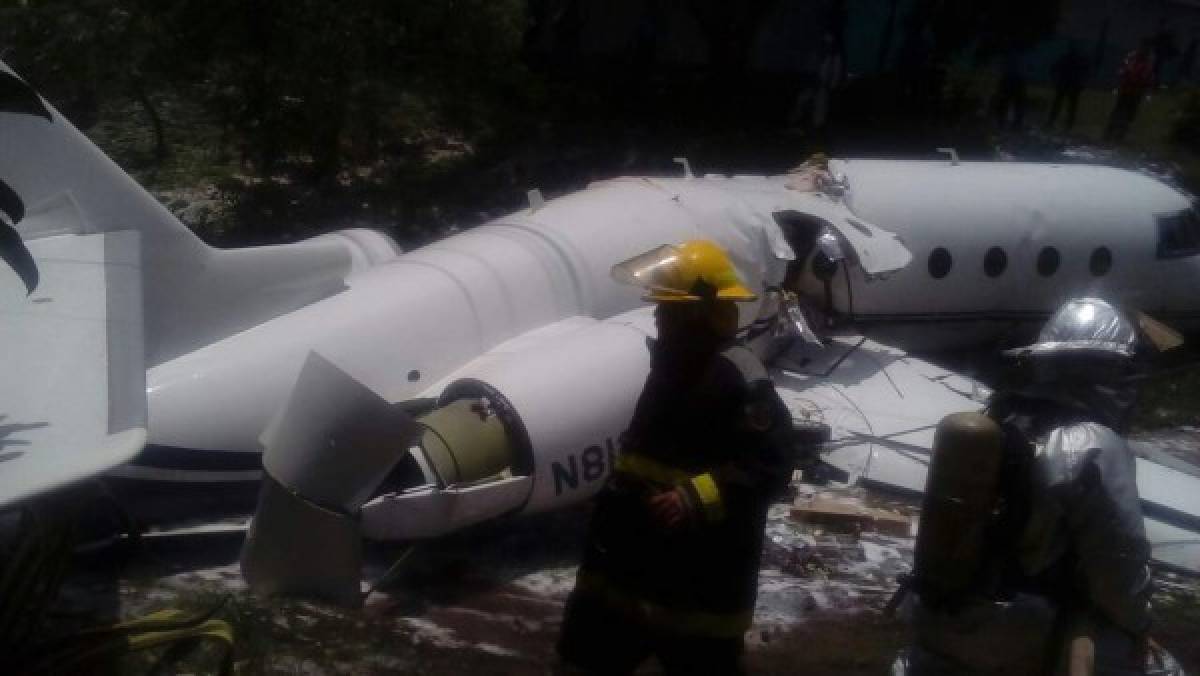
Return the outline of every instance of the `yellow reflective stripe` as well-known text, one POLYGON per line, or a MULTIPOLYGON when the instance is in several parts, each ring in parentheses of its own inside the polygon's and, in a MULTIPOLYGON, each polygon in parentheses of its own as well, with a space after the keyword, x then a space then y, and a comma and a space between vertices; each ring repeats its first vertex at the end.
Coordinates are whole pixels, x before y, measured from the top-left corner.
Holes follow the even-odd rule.
POLYGON ((109 625, 85 629, 78 632, 77 636, 93 636, 115 634, 127 634, 135 632, 155 632, 170 631, 197 626, 213 617, 221 606, 217 605, 205 611, 190 613, 179 609, 173 608, 162 609, 140 617, 109 625))
POLYGON ((722 613, 673 609, 635 596, 629 592, 618 587, 601 575, 593 572, 579 572, 575 588, 594 595, 609 605, 650 625, 679 635, 730 638, 740 637, 752 626, 752 610, 722 613))
POLYGON ((681 483, 690 479, 690 475, 686 472, 666 465, 644 456, 630 453, 620 453, 617 458, 614 469, 618 473, 628 474, 639 478, 662 484, 673 485, 681 483))
POLYGON ((134 651, 141 650, 191 638, 208 638, 222 643, 227 649, 233 645, 233 627, 226 621, 212 619, 193 627, 164 631, 154 631, 134 634, 126 638, 129 650, 134 651))
POLYGON ((718 521, 724 517, 724 508, 719 489, 714 479, 710 473, 705 473, 690 478, 690 483, 695 493, 699 498, 706 517, 711 521, 718 521))
MULTIPOLYGON (((80 632, 70 644, 57 646, 54 652, 34 663, 31 671, 46 672, 86 672, 112 656, 197 639, 215 641, 221 645, 221 663, 216 672, 222 675, 232 674, 233 627, 228 621, 210 618, 215 609, 206 613, 189 615, 178 609, 161 610, 142 617, 108 626, 80 632)), ((186 653, 170 656, 180 660, 186 653)))

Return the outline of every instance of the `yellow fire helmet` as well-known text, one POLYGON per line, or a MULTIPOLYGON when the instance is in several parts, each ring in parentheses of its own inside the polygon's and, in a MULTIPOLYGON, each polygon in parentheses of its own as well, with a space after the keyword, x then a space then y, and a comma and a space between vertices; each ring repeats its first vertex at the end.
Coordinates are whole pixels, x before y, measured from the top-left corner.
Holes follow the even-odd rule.
POLYGON ((616 281, 646 289, 644 300, 659 302, 676 302, 718 300, 749 302, 757 299, 757 295, 743 284, 727 254, 716 244, 707 240, 689 240, 677 245, 664 245, 612 266, 611 275, 616 281))

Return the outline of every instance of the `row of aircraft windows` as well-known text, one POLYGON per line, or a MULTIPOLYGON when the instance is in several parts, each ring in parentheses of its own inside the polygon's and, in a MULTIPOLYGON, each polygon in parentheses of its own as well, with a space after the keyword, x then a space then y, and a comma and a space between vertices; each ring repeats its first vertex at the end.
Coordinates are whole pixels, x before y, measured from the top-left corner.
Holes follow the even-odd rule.
MULTIPOLYGON (((932 278, 941 279, 947 276, 953 267, 953 259, 949 251, 943 247, 937 247, 930 254, 928 260, 928 272, 932 278)), ((984 273, 989 277, 994 278, 1004 273, 1008 265, 1008 254, 1000 247, 990 247, 984 255, 983 264, 984 273)), ((1039 253, 1036 260, 1036 269, 1039 275, 1048 278, 1057 272, 1061 264, 1061 256, 1057 248, 1046 245, 1039 253)), ((1092 275, 1098 277, 1106 275, 1112 269, 1113 259, 1111 251, 1104 245, 1093 250, 1089 262, 1089 269, 1092 275)))

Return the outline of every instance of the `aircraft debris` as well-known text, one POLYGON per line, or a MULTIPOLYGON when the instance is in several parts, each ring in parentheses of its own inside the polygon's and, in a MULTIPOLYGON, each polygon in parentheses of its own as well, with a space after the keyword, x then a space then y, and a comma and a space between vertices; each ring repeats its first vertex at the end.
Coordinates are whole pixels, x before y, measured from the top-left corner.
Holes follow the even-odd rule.
POLYGON ((798 521, 820 526, 833 530, 839 530, 852 532, 873 531, 903 537, 912 535, 914 526, 910 517, 890 510, 869 507, 856 500, 843 497, 839 498, 826 493, 820 493, 811 498, 798 498, 791 511, 791 518, 798 521))

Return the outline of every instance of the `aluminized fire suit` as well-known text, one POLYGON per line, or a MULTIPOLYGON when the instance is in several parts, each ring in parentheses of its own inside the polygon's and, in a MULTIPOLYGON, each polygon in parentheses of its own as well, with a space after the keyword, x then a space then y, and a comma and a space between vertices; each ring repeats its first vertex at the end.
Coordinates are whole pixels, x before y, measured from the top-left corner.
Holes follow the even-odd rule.
POLYGON ((1149 553, 1135 479, 1135 458, 1120 434, 1134 400, 1133 388, 1121 384, 1138 342, 1133 325, 1104 301, 1083 299, 1066 304, 1044 329, 1037 344, 1012 353, 1025 360, 1026 382, 998 393, 985 413, 1003 430, 1003 452, 995 517, 987 526, 986 551, 970 592, 951 599, 922 593, 921 570, 915 571, 915 602, 911 605, 915 640, 895 664, 894 673, 921 676, 959 674, 1066 674, 1078 637, 1094 656, 1095 674, 1182 674, 1164 652, 1147 652, 1147 637, 1151 627, 1149 553))

